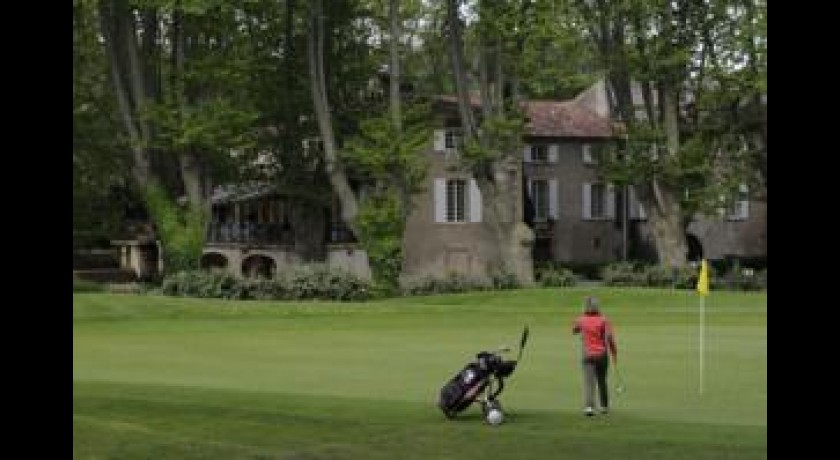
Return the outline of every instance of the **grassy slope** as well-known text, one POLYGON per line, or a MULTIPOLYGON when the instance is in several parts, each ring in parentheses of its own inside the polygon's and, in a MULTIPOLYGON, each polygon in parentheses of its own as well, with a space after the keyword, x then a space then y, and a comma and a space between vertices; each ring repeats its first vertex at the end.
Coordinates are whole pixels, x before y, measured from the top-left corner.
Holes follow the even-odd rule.
POLYGON ((618 331, 621 367, 629 392, 614 396, 614 412, 606 418, 586 419, 580 414, 580 374, 577 364, 578 341, 567 331, 588 289, 514 291, 392 300, 363 304, 240 302, 87 294, 74 295, 74 452, 77 458, 555 458, 611 458, 631 452, 639 458, 766 458, 766 294, 715 293, 707 299, 707 334, 705 395, 698 396, 697 298, 692 292, 638 289, 596 290, 618 331), (439 386, 481 349, 515 343, 524 323, 531 325, 531 339, 523 362, 502 397, 511 422, 495 429, 482 424, 474 407, 458 421, 446 422, 433 405, 439 386))

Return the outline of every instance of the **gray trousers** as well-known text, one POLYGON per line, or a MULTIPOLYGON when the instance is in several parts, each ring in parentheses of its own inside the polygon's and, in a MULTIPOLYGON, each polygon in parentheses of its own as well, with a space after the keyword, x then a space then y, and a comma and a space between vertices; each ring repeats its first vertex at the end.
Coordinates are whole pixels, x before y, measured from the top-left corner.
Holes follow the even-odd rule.
POLYGON ((585 357, 582 362, 584 381, 584 399, 586 407, 595 407, 595 390, 597 385, 601 408, 609 408, 609 397, 607 383, 607 372, 609 363, 609 359, 607 353, 601 355, 592 357, 585 357))

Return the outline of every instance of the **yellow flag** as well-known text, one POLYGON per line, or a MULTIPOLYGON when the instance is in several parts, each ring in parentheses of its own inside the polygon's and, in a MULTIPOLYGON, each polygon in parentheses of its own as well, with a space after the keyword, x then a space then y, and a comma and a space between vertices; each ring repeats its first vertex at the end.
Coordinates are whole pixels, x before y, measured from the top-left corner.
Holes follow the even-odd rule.
POLYGON ((701 268, 696 287, 697 292, 701 295, 709 295, 709 282, 708 267, 707 263, 704 258, 701 262, 701 268))

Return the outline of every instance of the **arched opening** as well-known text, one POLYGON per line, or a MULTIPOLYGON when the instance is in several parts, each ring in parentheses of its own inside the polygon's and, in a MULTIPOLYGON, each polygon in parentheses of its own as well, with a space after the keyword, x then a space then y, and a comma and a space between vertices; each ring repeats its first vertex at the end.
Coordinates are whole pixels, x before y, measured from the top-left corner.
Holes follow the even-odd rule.
POLYGON ((687 259, 692 262, 699 261, 703 258, 703 248, 701 243, 697 237, 690 233, 686 233, 686 239, 688 248, 687 255, 687 259))
POLYGON ((251 278, 256 277, 270 278, 273 277, 276 270, 276 264, 272 258, 264 255, 253 255, 246 258, 242 263, 242 272, 243 276, 251 278))
POLYGON ((207 253, 202 255, 200 262, 201 268, 210 270, 215 269, 226 269, 228 266, 228 259, 224 255, 217 253, 207 253))

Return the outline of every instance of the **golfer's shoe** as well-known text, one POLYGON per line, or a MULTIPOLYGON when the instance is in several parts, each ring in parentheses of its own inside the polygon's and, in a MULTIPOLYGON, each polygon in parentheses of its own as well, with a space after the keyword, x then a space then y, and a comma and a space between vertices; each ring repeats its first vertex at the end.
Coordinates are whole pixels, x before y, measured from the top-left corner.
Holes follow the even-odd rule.
POLYGON ((603 414, 608 414, 609 412, 609 408, 607 407, 601 407, 600 409, 600 413, 603 414))
POLYGON ((592 416, 595 415, 595 412, 593 408, 591 407, 586 407, 584 410, 584 415, 588 416, 592 416))

